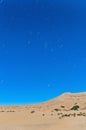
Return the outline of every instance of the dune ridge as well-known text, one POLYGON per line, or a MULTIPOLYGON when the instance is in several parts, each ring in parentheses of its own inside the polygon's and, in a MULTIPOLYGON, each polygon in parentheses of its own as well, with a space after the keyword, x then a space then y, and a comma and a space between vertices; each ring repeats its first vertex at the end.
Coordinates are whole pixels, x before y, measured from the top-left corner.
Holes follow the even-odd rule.
POLYGON ((78 130, 86 130, 86 92, 77 93, 73 93, 67 92, 69 93, 64 93, 61 95, 48 101, 42 103, 36 104, 28 104, 24 105, 4 106, 0 106, 0 130, 45 130, 67 130, 73 130, 71 129, 78 130))

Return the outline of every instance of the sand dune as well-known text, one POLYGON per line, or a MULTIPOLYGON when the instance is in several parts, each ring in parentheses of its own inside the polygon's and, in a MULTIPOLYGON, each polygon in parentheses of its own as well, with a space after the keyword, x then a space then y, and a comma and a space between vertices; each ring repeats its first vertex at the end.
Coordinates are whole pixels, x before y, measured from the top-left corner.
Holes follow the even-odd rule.
POLYGON ((0 130, 73 130, 86 130, 86 93, 79 93, 75 94, 69 93, 65 93, 60 96, 51 100, 47 101, 47 102, 31 105, 13 106, 1 106, 0 109, 0 130))

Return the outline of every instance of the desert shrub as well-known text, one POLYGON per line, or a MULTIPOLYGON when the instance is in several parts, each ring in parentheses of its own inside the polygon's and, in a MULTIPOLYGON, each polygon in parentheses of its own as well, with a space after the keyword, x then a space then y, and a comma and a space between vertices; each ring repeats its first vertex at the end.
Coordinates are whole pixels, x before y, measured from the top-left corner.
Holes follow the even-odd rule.
POLYGON ((78 115, 77 113, 77 116, 81 116, 80 112, 78 115))
POLYGON ((57 108, 53 109, 56 111, 59 111, 59 109, 57 108))
POLYGON ((79 108, 79 106, 78 105, 74 105, 71 109, 72 110, 78 110, 79 108))
POLYGON ((31 111, 32 114, 36 112, 35 111, 31 111))
POLYGON ((66 114, 63 116, 67 117, 70 117, 70 114, 66 114))
POLYGON ((42 116, 45 116, 45 114, 42 114, 42 116))
POLYGON ((2 110, 0 112, 4 112, 6 111, 2 110))
POLYGON ((62 113, 57 113, 57 115, 62 115, 62 113))
POLYGON ((61 108, 65 108, 65 106, 61 106, 61 108))
POLYGON ((74 113, 73 116, 76 117, 76 113, 74 113))
POLYGON ((13 110, 8 110, 10 111, 6 111, 9 112, 16 112, 13 110))

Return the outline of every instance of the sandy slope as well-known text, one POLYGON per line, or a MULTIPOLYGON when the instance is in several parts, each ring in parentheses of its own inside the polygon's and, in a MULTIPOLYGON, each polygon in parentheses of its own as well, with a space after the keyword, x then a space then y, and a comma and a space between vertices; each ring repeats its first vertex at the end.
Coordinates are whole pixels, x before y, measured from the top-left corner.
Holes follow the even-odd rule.
POLYGON ((0 130, 86 130, 86 93, 82 93, 76 94, 67 93, 58 97, 47 102, 42 103, 35 105, 30 105, 16 106, 12 106, 4 107, 6 106, 0 107, 0 130), (79 105, 79 107, 78 111, 70 110, 74 105, 79 105))

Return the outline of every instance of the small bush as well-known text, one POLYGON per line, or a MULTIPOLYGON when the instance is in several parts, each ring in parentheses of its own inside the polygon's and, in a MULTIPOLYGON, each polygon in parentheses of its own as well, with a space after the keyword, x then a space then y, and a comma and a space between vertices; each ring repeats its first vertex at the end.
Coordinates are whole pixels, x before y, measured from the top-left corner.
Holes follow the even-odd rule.
POLYGON ((4 112, 6 111, 2 110, 0 112, 4 112))
POLYGON ((35 111, 31 111, 32 114, 36 112, 35 111))
POLYGON ((42 116, 45 116, 45 114, 42 114, 42 116))
POLYGON ((61 106, 61 108, 65 108, 65 106, 61 106))
POLYGON ((59 109, 57 108, 53 109, 56 111, 59 111, 59 109))
POLYGON ((72 107, 71 110, 78 110, 80 108, 78 107, 80 106, 76 105, 72 107))
POLYGON ((16 112, 13 110, 8 110, 10 111, 6 111, 9 112, 16 112))

